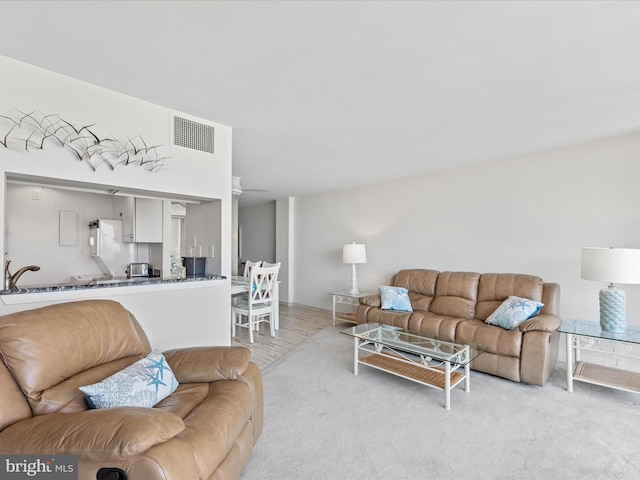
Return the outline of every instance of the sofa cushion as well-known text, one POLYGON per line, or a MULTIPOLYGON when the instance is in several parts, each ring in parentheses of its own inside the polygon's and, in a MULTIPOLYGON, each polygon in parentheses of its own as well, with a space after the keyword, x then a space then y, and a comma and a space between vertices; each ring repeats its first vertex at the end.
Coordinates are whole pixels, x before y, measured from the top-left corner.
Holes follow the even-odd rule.
POLYGON ((458 317, 470 319, 474 318, 477 295, 478 285, 480 274, 473 272, 443 272, 439 274, 436 285, 435 297, 429 309, 432 313, 454 317, 458 317))
POLYGON ((155 409, 159 409, 173 413, 183 419, 201 403, 208 395, 210 383, 183 383, 179 384, 177 389, 169 396, 154 406, 155 409))
POLYGON ((132 357, 127 357, 100 365, 79 373, 64 381, 41 392, 37 402, 37 410, 39 415, 54 413, 69 413, 86 410, 90 408, 87 402, 86 397, 80 389, 81 386, 98 382, 134 363, 144 357, 142 356, 136 356, 132 357))
POLYGON ((538 314, 541 309, 544 305, 542 303, 515 296, 510 296, 486 319, 486 323, 504 328, 508 330, 515 330, 521 323, 538 314))
POLYGON ((406 270, 401 270, 392 277, 391 285, 403 287, 412 292, 431 297, 435 296, 435 287, 439 272, 434 270, 416 269, 410 269, 406 270))
MULTIPOLYGON (((504 356, 517 357, 519 358, 521 354, 522 338, 523 334, 520 330, 506 330, 500 327, 490 325, 482 321, 476 319, 461 321, 456 328, 456 343, 474 344, 486 346, 488 352, 504 356)), ((480 356, 486 355, 484 353, 480 356)))
POLYGON ((505 300, 511 295, 526 298, 538 302, 542 302, 543 284, 542 279, 536 276, 521 274, 507 274, 487 273, 482 275, 479 282, 475 318, 482 320, 486 320, 500 305, 505 300))
POLYGON ((455 333, 458 323, 467 320, 457 317, 453 317, 440 315, 429 312, 414 312, 409 319, 408 326, 409 331, 413 333, 431 338, 436 338, 448 341, 455 341, 455 333))
POLYGON ((380 286, 379 289, 381 300, 381 308, 384 310, 390 310, 408 312, 413 311, 407 289, 403 287, 391 286, 380 286))
POLYGON ((408 323, 409 319, 412 314, 411 312, 404 312, 388 311, 376 308, 371 308, 367 313, 366 321, 369 323, 377 323, 399 327, 406 330, 408 327, 408 323))
POLYGON ((104 462, 124 459, 141 454, 149 448, 173 438, 185 430, 185 422, 174 414, 153 408, 122 407, 120 408, 94 410, 65 414, 40 415, 15 423, 4 430, 0 436, 0 451, 18 453, 48 452, 60 454, 72 454, 79 455, 81 459, 100 459, 104 462))
POLYGON ((433 300, 433 296, 428 296, 413 292, 409 291, 408 293, 410 301, 413 311, 419 311, 428 312, 431 304, 433 300))
POLYGON ((146 357, 97 383, 80 387, 81 391, 86 395, 88 404, 93 408, 109 408, 127 406, 152 407, 172 393, 179 384, 161 352, 152 352, 146 357))

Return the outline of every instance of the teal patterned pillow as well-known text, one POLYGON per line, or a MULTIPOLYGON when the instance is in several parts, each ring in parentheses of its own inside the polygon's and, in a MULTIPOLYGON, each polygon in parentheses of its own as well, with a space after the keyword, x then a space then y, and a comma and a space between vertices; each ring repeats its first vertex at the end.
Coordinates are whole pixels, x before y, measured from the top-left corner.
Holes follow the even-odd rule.
POLYGON ((133 406, 152 407, 177 389, 178 383, 164 356, 159 352, 154 351, 142 359, 96 384, 80 387, 80 389, 85 395, 90 408, 107 408, 123 406, 133 406))
POLYGON ((528 299, 515 296, 509 296, 485 321, 489 324, 499 326, 508 330, 515 330, 523 322, 539 313, 544 304, 528 299))
POLYGON ((390 310, 412 312, 412 308, 408 294, 408 290, 402 287, 386 286, 380 286, 379 290, 381 298, 381 309, 390 310))

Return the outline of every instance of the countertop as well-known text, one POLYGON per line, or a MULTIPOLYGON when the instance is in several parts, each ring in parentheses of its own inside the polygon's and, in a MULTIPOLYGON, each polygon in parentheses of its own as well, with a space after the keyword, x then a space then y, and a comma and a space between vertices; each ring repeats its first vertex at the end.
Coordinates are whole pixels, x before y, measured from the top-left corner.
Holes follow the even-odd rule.
POLYGON ((197 282, 211 280, 222 280, 228 278, 220 275, 209 276, 189 277, 182 279, 175 277, 142 277, 126 278, 126 277, 92 281, 84 283, 63 283, 51 285, 39 285, 22 287, 18 286, 17 290, 0 290, 0 295, 13 295, 31 293, 74 291, 90 289, 96 289, 116 287, 148 285, 171 284, 197 282))

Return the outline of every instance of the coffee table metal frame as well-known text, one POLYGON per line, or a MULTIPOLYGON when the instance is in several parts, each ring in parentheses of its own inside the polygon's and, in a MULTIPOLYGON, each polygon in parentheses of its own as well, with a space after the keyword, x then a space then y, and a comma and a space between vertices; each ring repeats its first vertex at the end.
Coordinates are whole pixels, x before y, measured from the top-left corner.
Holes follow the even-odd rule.
POLYGON ((358 375, 358 365, 363 364, 424 385, 444 391, 445 401, 445 409, 450 410, 450 390, 464 381, 465 392, 470 392, 470 362, 487 348, 482 346, 459 344, 434 338, 425 337, 409 333, 398 327, 373 323, 364 323, 340 332, 354 338, 354 375, 358 375), (361 356, 359 352, 364 352, 367 356, 361 356), (463 367, 464 373, 458 372, 463 367))

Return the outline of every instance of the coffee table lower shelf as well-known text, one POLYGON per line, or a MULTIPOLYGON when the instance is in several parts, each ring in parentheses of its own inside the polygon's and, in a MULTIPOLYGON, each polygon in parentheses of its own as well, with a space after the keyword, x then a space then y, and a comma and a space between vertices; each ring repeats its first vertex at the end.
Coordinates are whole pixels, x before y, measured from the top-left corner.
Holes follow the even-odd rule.
MULTIPOLYGON (((434 366, 428 366, 415 362, 408 361, 402 357, 387 353, 382 354, 375 353, 355 359, 354 374, 358 375, 357 364, 363 364, 412 381, 434 388, 444 391, 445 395, 445 408, 450 411, 450 390, 465 379, 465 391, 470 392, 469 371, 469 366, 466 364, 464 368, 465 374, 455 371, 458 367, 449 365, 445 368, 434 366)), ((357 357, 357 347, 355 354, 357 357)))
MULTIPOLYGON (((397 360, 387 355, 373 354, 360 358, 359 362, 401 377, 406 378, 425 385, 434 387, 445 390, 445 373, 444 369, 437 367, 431 367, 428 369, 418 365, 413 365, 399 359, 397 360)), ((459 372, 450 372, 451 387, 456 385, 466 376, 459 372)))

